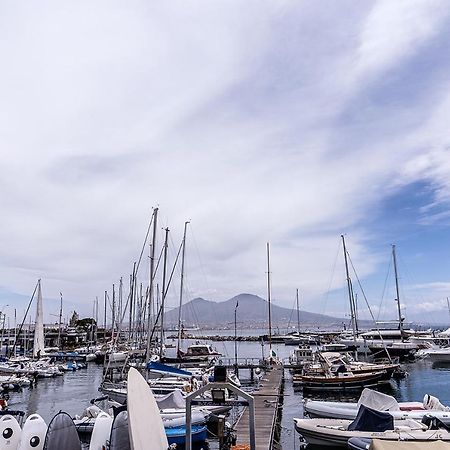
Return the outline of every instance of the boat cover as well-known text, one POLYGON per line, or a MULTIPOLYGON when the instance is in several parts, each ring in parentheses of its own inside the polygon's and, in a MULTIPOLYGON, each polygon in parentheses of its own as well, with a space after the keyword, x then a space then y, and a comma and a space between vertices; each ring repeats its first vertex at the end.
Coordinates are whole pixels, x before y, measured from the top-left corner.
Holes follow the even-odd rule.
POLYGON ((170 366, 160 363, 153 361, 147 363, 146 369, 150 371, 156 373, 172 375, 188 378, 192 377, 192 373, 187 371, 170 366))
POLYGON ((181 390, 177 389, 172 392, 164 396, 157 399, 156 400, 159 410, 168 409, 185 409, 186 405, 186 402, 181 390))
POLYGON ((115 418, 111 430, 110 439, 110 443, 109 450, 130 450, 130 441, 128 427, 128 415, 127 411, 121 411, 115 418))
POLYGON ((388 413, 378 411, 367 407, 362 404, 359 408, 357 415, 354 421, 350 423, 348 427, 348 431, 362 431, 383 432, 387 430, 394 430, 394 421, 393 417, 388 413))
POLYGON ((48 427, 43 448, 45 450, 81 450, 81 446, 76 427, 71 417, 66 412, 60 412, 54 416, 48 427))
POLYGON ((371 389, 365 388, 361 394, 357 404, 358 406, 363 405, 372 409, 380 411, 396 411, 400 410, 399 405, 395 398, 391 396, 371 389))
POLYGON ((413 442, 415 441, 391 441, 385 440, 373 439, 371 444, 369 448, 371 450, 450 450, 450 443, 439 441, 413 442))

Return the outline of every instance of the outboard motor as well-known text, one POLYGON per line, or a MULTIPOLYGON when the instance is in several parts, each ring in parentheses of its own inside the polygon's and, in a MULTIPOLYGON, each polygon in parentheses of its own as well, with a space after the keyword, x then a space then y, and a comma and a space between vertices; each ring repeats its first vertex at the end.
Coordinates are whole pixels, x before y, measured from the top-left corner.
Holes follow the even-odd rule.
POLYGON ((423 401, 423 405, 425 409, 429 410, 444 411, 450 411, 450 408, 445 406, 441 404, 438 398, 428 394, 425 394, 423 401))

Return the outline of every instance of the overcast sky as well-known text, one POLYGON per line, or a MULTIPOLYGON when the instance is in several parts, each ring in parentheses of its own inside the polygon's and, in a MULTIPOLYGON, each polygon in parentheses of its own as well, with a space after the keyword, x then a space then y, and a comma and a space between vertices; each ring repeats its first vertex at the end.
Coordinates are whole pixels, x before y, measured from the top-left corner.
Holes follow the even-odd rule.
MULTIPOLYGON (((59 292, 63 292, 67 311, 75 307, 84 315, 92 311, 92 302, 122 276, 127 279, 138 257, 153 208, 160 207, 159 245, 165 225, 171 229, 170 266, 180 242, 184 221, 191 220, 187 245, 187 298, 200 297, 220 301, 246 291, 266 297, 265 242, 271 242, 274 303, 291 308, 298 287, 304 309, 331 314, 348 314, 340 234, 345 233, 351 257, 372 306, 395 318, 391 277, 388 272, 391 243, 397 244, 404 307, 407 317, 448 318, 445 296, 450 295, 450 159, 449 155, 450 79, 450 5, 448 1, 247 1, 93 1, 2 2, 0 8, 0 99, 1 172, 0 183, 0 306, 21 310, 41 277, 47 315, 57 313, 59 292)), ((168 304, 176 305, 179 279, 175 277, 168 304)), ((145 256, 140 279, 145 280, 149 257, 145 256)))

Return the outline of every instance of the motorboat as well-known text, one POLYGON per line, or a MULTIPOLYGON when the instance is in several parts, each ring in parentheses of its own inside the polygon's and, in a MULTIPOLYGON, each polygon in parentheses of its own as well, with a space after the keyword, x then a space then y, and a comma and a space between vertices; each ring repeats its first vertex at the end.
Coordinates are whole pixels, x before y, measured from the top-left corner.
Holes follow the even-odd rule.
POLYGON ((427 350, 426 353, 430 359, 433 363, 450 363, 450 347, 444 347, 446 348, 434 349, 427 350))
POLYGON ((418 344, 411 342, 406 341, 404 342, 399 342, 395 341, 391 342, 374 342, 368 343, 368 347, 374 356, 379 357, 386 357, 388 352, 390 357, 399 357, 405 359, 413 359, 415 354, 419 349, 418 344))
POLYGON ((399 364, 376 364, 354 361, 348 356, 335 352, 317 352, 314 354, 316 361, 305 366, 302 374, 293 376, 293 380, 294 384, 301 385, 304 390, 331 390, 335 391, 354 390, 361 390, 366 387, 376 386, 376 385, 389 382, 395 370, 399 368, 399 364))
POLYGON ((310 345, 300 345, 292 351, 289 357, 289 363, 294 366, 301 366, 305 364, 305 363, 309 363, 313 361, 313 351, 310 345))
POLYGON ((443 424, 431 417, 421 422, 411 419, 394 419, 390 413, 376 411, 361 405, 354 421, 339 419, 300 419, 294 418, 295 429, 305 440, 309 444, 321 446, 337 446, 346 447, 350 438, 378 439, 396 441, 428 441, 439 440, 450 441, 450 433, 443 424))
POLYGON ((418 443, 413 441, 390 441, 377 439, 357 438, 350 438, 347 444, 348 449, 353 450, 420 450, 450 450, 450 443, 437 440, 429 442, 423 442, 418 443))
POLYGON ((423 416, 427 414, 432 414, 446 424, 450 426, 450 408, 441 404, 437 398, 427 394, 424 397, 423 402, 397 402, 395 398, 389 395, 366 388, 362 392, 358 402, 338 402, 309 400, 305 400, 304 409, 305 413, 312 418, 327 418, 352 420, 356 418, 360 406, 363 405, 378 411, 387 411, 396 419, 407 419, 422 420, 423 416))
POLYGON ((176 358, 164 357, 164 362, 208 362, 215 359, 222 354, 218 352, 209 344, 196 343, 191 345, 187 348, 186 352, 179 350, 176 358))
POLYGON ((336 372, 345 367, 346 370, 356 374, 360 374, 379 371, 385 371, 386 375, 384 379, 389 380, 395 372, 400 369, 400 365, 398 364, 388 362, 382 363, 372 363, 360 361, 355 361, 349 354, 345 354, 334 352, 321 352, 319 355, 322 360, 324 360, 332 372, 336 372))
POLYGON ((301 386, 303 390, 328 391, 338 391, 361 390, 369 386, 375 386, 381 383, 385 382, 386 375, 386 371, 378 371, 359 374, 355 374, 351 372, 341 372, 334 374, 329 372, 321 375, 304 375, 294 376, 294 383, 301 386))

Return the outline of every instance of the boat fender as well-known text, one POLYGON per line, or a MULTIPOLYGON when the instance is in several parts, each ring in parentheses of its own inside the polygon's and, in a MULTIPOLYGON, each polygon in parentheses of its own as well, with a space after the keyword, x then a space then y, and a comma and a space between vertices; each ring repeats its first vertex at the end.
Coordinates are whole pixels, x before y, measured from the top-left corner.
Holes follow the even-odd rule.
POLYGON ((42 450, 44 443, 46 433, 47 429, 47 425, 41 416, 37 414, 31 414, 27 419, 23 427, 21 435, 19 444, 17 448, 19 450, 42 450))
POLYGON ((7 449, 16 449, 20 440, 21 430, 20 426, 15 417, 8 414, 1 417, 0 420, 0 450, 7 449))

